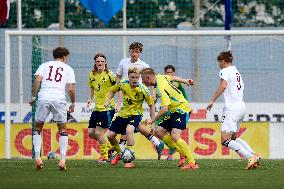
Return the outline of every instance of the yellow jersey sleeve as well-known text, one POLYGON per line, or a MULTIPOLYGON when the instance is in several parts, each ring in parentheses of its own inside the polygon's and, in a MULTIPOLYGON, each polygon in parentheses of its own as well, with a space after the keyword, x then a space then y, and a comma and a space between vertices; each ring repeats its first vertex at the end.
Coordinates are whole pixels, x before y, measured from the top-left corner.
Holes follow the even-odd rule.
POLYGON ((142 92, 143 92, 145 99, 145 100, 149 107, 150 106, 154 104, 154 101, 151 95, 150 94, 149 89, 143 84, 139 84, 139 88, 140 87, 142 92))
POLYGON ((90 72, 89 75, 88 82, 88 86, 91 88, 93 88, 92 83, 93 79, 94 81, 92 72, 90 72))
POLYGON ((110 71, 108 74, 110 81, 113 85, 116 83, 115 80, 115 74, 114 73, 110 71))
POLYGON ((168 106, 170 111, 173 112, 187 113, 191 110, 190 109, 188 102, 184 97, 181 91, 172 83, 170 79, 171 77, 167 75, 163 75, 157 74, 156 77, 157 90, 160 92, 161 96, 161 106, 168 106))

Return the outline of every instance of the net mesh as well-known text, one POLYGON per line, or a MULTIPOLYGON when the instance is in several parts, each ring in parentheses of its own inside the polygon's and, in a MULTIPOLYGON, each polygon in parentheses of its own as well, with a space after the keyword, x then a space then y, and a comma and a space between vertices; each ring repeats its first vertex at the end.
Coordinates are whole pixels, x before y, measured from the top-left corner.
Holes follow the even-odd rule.
MULTIPOLYGON (((144 48, 140 58, 147 63, 158 73, 164 73, 164 67, 169 64, 175 65, 177 75, 184 77, 190 77, 196 81, 195 74, 196 67, 198 67, 200 78, 198 86, 194 86, 191 90, 187 89, 186 92, 190 97, 191 101, 196 102, 207 102, 210 95, 214 90, 218 84, 219 80, 218 76, 219 68, 216 59, 219 52, 226 49, 225 39, 220 36, 208 36, 200 37, 199 46, 196 46, 195 38, 190 36, 181 37, 177 36, 127 36, 127 48, 133 41, 139 41, 143 43, 144 48), (196 88, 200 88, 200 96, 197 98, 193 93, 196 88), (198 50, 199 58, 197 63, 195 54, 198 50)), ((284 93, 282 92, 282 88, 273 83, 280 82, 283 78, 282 70, 284 66, 281 61, 284 55, 282 51, 284 45, 283 40, 283 36, 232 36, 234 63, 238 68, 244 79, 246 88, 245 93, 245 102, 283 102, 284 93)), ((93 56, 98 52, 106 53, 108 65, 111 71, 115 72, 120 61, 123 56, 123 38, 118 36, 64 36, 64 45, 70 50, 69 65, 75 70, 77 86, 76 84, 76 90, 81 91, 87 91, 87 84, 88 74, 92 69, 94 63, 93 56)), ((31 64, 32 46, 32 37, 23 37, 23 76, 24 88, 31 89, 32 68, 31 64)), ((40 36, 41 62, 49 61, 53 59, 52 54, 52 50, 59 45, 59 37, 55 36, 40 36)), ((11 55, 12 75, 18 75, 18 52, 13 50, 11 55)), ((18 103, 19 87, 18 80, 12 79, 12 103, 18 103)), ((77 102, 84 102, 88 97, 87 92, 80 92, 76 94, 77 102)), ((31 94, 29 90, 24 90, 24 102, 28 102, 31 94)), ((12 37, 11 49, 17 49, 17 37, 12 37)), ((4 102, 4 96, 0 96, 0 102, 4 102)), ((0 71, 4 76, 4 66, 0 71)))
MULTIPOLYGON (((176 28, 179 23, 187 21, 188 22, 194 22, 194 6, 191 0, 132 0, 127 0, 127 28, 176 28)), ((233 21, 233 27, 261 27, 274 26, 278 27, 284 25, 283 17, 284 7, 284 2, 281 0, 248 0, 244 1, 232 1, 232 6, 234 18, 233 21)), ((122 10, 118 11, 106 26, 95 14, 93 14, 82 6, 79 0, 67 0, 65 3, 65 28, 83 28, 87 29, 96 28, 122 28, 123 23, 122 14, 122 10)), ((22 0, 23 28, 46 28, 55 23, 59 23, 59 0, 54 0, 45 1, 37 0, 31 1, 27 0, 22 0)), ((219 0, 204 0, 200 2, 200 25, 206 27, 211 26, 209 27, 224 26, 224 1, 219 0)), ((10 17, 5 27, 17 28, 17 1, 11 1, 10 17)))

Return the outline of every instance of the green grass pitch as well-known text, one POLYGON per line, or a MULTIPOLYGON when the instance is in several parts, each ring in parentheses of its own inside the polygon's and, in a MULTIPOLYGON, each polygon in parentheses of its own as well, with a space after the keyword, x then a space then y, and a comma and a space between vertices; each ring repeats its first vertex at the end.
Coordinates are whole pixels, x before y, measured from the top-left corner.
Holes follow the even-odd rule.
POLYGON ((277 189, 284 188, 284 160, 262 160, 259 169, 255 170, 243 170, 247 162, 244 160, 198 160, 201 169, 193 171, 191 170, 184 171, 176 167, 178 161, 154 160, 135 160, 135 168, 129 169, 124 168, 122 162, 115 166, 108 164, 98 164, 93 160, 67 160, 67 171, 59 171, 57 168, 57 160, 44 160, 44 169, 37 171, 34 168, 34 160, 0 160, 0 188, 10 189, 39 189, 43 188, 50 189, 58 188, 63 189, 87 188, 98 189, 108 188, 115 189, 138 189, 163 188, 180 189, 185 188, 189 189, 204 188, 216 189, 225 188, 234 189, 273 188, 277 189))

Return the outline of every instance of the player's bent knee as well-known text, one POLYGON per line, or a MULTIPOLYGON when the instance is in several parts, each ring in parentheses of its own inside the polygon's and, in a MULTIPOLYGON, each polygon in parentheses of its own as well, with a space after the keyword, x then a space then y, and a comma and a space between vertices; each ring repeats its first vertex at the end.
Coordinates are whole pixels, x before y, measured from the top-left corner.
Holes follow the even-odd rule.
POLYGON ((165 134, 162 133, 164 132, 159 132, 158 130, 154 130, 154 135, 158 137, 158 138, 162 140, 165 135, 165 134))
POLYGON ((142 135, 146 135, 150 134, 150 130, 149 130, 144 126, 139 127, 141 126, 137 127, 139 128, 139 131, 142 135))
POLYGON ((117 134, 111 131, 109 132, 107 132, 107 137, 108 139, 112 139, 115 138, 116 135, 117 134))
POLYGON ((35 129, 36 130, 40 130, 41 131, 43 127, 44 123, 45 122, 37 121, 36 120, 35 129))
POLYGON ((57 125, 59 132, 66 132, 67 128, 66 127, 66 123, 57 123, 57 125))
POLYGON ((135 127, 132 125, 128 125, 126 129, 126 134, 130 133, 134 133, 135 127))
POLYGON ((180 136, 176 135, 171 135, 172 138, 174 142, 177 142, 180 138, 180 136))
POLYGON ((94 129, 92 128, 88 128, 88 136, 92 138, 93 138, 94 134, 94 129))

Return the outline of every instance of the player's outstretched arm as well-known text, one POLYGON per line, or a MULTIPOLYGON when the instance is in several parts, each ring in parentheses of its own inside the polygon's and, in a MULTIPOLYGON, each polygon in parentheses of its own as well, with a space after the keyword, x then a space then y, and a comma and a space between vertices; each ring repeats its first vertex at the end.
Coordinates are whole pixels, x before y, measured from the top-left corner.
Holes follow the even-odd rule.
POLYGON ((105 102, 104 105, 105 109, 106 108, 109 106, 110 102, 110 100, 114 97, 115 93, 116 92, 111 91, 108 96, 108 97, 105 102))
POLYGON ((75 102, 75 84, 73 83, 68 83, 67 85, 67 89, 70 99, 71 103, 69 107, 69 113, 73 113, 74 112, 75 102))
POLYGON ((37 75, 36 74, 35 79, 32 90, 32 96, 30 101, 29 104, 32 105, 35 103, 38 92, 39 87, 42 79, 43 77, 41 75, 37 75))
MULTIPOLYGON (((119 90, 117 98, 117 102, 115 110, 117 112, 119 112, 122 106, 123 97, 122 96, 122 92, 120 91, 119 90)), ((121 80, 122 76, 123 75, 119 75, 117 74, 115 78, 115 82, 117 83, 121 80)))
POLYGON ((221 78, 219 86, 212 97, 209 103, 208 104, 206 109, 210 111, 213 106, 213 105, 220 95, 223 93, 227 86, 227 81, 222 79, 221 78))
POLYGON ((183 83, 189 86, 194 85, 194 83, 192 79, 184 79, 180 77, 176 76, 171 76, 171 79, 174 81, 178 82, 183 83))
POLYGON ((161 117, 168 111, 168 106, 162 106, 160 110, 154 117, 154 118, 151 119, 151 121, 147 121, 147 124, 153 124, 161 117))
POLYGON ((155 125, 152 121, 151 120, 153 120, 154 118, 155 120, 155 104, 152 104, 150 107, 150 111, 151 123, 152 122, 151 126, 151 131, 154 131, 155 127, 155 125))
POLYGON ((90 87, 89 88, 89 97, 87 103, 87 107, 89 108, 92 102, 94 94, 94 88, 90 87))

